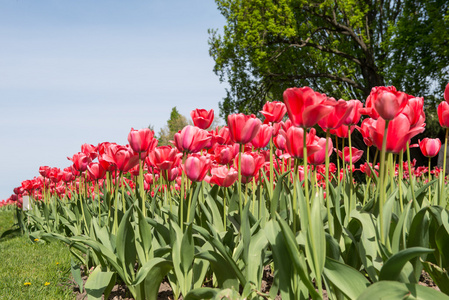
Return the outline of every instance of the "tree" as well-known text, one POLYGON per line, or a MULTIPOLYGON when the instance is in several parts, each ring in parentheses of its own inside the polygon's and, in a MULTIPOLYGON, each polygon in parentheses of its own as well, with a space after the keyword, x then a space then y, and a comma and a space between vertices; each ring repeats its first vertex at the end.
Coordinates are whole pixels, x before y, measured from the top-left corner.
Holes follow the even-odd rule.
POLYGON ((173 140, 174 136, 175 132, 176 133, 183 128, 188 124, 186 117, 180 114, 175 106, 174 108, 173 106, 170 116, 169 120, 167 120, 167 125, 164 127, 160 129, 158 136, 158 145, 160 146, 164 145, 168 145, 170 140, 173 140))
POLYGON ((215 62, 214 70, 221 80, 230 83, 226 98, 220 103, 221 116, 225 118, 229 114, 235 112, 256 113, 267 99, 280 100, 285 89, 290 87, 309 86, 316 90, 337 98, 364 100, 375 85, 395 85, 398 89, 414 95, 440 99, 445 85, 449 80, 449 1, 435 0, 407 0, 403 1, 375 0, 327 0, 319 1, 297 0, 216 0, 218 8, 227 21, 222 35, 216 30, 210 30, 209 51, 215 62))

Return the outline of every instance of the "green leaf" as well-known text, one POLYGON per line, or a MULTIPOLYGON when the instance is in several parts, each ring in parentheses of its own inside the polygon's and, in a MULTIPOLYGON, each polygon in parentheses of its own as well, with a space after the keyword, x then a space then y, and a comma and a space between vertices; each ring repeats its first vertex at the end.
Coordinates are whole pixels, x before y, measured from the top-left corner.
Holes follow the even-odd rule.
POLYGON ((150 259, 152 258, 152 235, 151 228, 144 216, 142 212, 138 206, 135 206, 137 212, 138 218, 138 222, 136 226, 135 239, 136 250, 139 260, 139 262, 143 265, 150 259))
POLYGON ((425 270, 431 277, 441 291, 447 295, 449 295, 449 275, 447 271, 430 262, 427 261, 422 263, 425 270))
POLYGON ((406 249, 402 250, 390 257, 385 263, 380 271, 379 280, 397 280, 405 264, 409 262, 409 260, 413 258, 422 254, 432 253, 434 250, 426 248, 420 247, 413 247, 406 249))
POLYGON ((197 258, 204 259, 210 262, 212 270, 216 277, 218 283, 218 287, 223 288, 233 288, 238 289, 239 285, 239 280, 238 276, 234 270, 232 265, 228 264, 230 263, 218 253, 213 251, 207 250, 197 254, 197 258))
POLYGON ((324 270, 324 277, 333 284, 336 288, 342 292, 350 299, 355 299, 371 284, 360 272, 355 269, 336 260, 327 257, 326 260, 324 270))
POLYGON ((143 284, 144 286, 145 295, 141 295, 142 299, 153 300, 157 300, 159 288, 161 283, 167 274, 173 267, 173 263, 171 261, 161 258, 157 257, 152 259, 151 259, 141 267, 136 276, 136 280, 131 284, 136 288, 137 292, 142 290, 139 285, 143 284))
POLYGON ((442 293, 428 287, 422 286, 418 284, 407 284, 398 282, 390 281, 382 281, 375 283, 366 289, 356 300, 396 300, 400 299, 415 300, 449 300, 449 297, 442 293))
POLYGON ((101 299, 103 294, 108 288, 111 284, 115 284, 115 277, 113 272, 101 272, 101 266, 97 266, 86 281, 85 288, 89 300, 92 299, 101 299))
POLYGON ((83 282, 81 274, 80 266, 76 264, 75 263, 72 257, 71 259, 71 273, 73 277, 79 288, 81 294, 82 292, 83 294, 83 282))
POLYGON ((117 233, 117 241, 121 241, 116 244, 117 248, 117 256, 121 262, 126 278, 121 278, 126 282, 131 282, 134 277, 134 266, 136 262, 137 251, 134 243, 135 237, 134 230, 129 219, 134 208, 132 205, 125 214, 120 223, 117 233))
MULTIPOLYGON (((293 271, 293 267, 289 259, 285 258, 290 256, 287 247, 286 242, 282 234, 281 229, 277 221, 271 219, 266 225, 264 229, 265 234, 271 246, 272 253, 273 257, 274 267, 274 281, 272 289, 275 287, 278 287, 280 291, 282 299, 294 299, 295 297, 294 292, 292 287, 293 271)), ((276 295, 272 295, 273 299, 276 295)), ((271 295, 271 289, 270 292, 271 295)))
POLYGON ((300 258, 303 257, 299 250, 293 233, 286 222, 278 216, 278 221, 285 239, 288 251, 290 255, 290 258, 293 263, 293 265, 298 273, 301 279, 307 287, 309 292, 312 296, 313 299, 321 299, 321 296, 317 292, 307 274, 308 272, 307 267, 301 262, 300 258))

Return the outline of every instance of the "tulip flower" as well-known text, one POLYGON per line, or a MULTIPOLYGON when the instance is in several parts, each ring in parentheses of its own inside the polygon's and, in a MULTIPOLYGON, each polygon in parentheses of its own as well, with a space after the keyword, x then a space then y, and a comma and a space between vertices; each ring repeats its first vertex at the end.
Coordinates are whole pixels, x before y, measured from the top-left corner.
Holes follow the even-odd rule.
POLYGON ((218 166, 216 167, 212 167, 210 171, 211 175, 211 177, 206 177, 206 181, 210 182, 209 183, 218 185, 222 187, 228 187, 232 185, 237 181, 238 177, 238 172, 233 167, 229 168, 225 166, 218 166))
POLYGON ((45 178, 49 177, 48 176, 49 170, 50 172, 50 167, 48 166, 40 166, 39 169, 39 174, 45 178))
POLYGON ((176 148, 169 146, 161 146, 156 148, 149 154, 150 161, 153 166, 155 166, 161 170, 165 170, 170 169, 173 167, 177 167, 181 163, 181 159, 182 153, 179 153, 176 148))
POLYGON ((421 151, 425 157, 432 157, 436 156, 439 152, 441 147, 441 143, 440 139, 436 138, 436 139, 425 138, 421 141, 419 141, 419 146, 421 150, 421 151))
POLYGON ((98 180, 104 178, 106 171, 99 162, 91 162, 87 167, 87 169, 91 179, 96 180, 98 180))
POLYGON ((286 133, 285 131, 281 129, 278 133, 273 139, 274 144, 277 149, 282 150, 282 151, 286 149, 286 133))
POLYGON ((214 110, 212 109, 208 111, 204 109, 194 109, 196 110, 192 110, 190 114, 192 119, 195 126, 201 128, 201 129, 205 129, 209 128, 213 121, 214 117, 214 110))
POLYGON ((443 101, 438 105, 437 112, 440 125, 444 128, 449 128, 449 103, 445 101, 443 101))
MULTIPOLYGON (((316 166, 319 165, 323 164, 325 161, 326 155, 325 151, 326 143, 326 138, 320 138, 316 137, 314 138, 318 141, 318 145, 323 148, 318 151, 310 155, 309 154, 307 159, 309 163, 316 166)), ((330 139, 329 138, 328 151, 327 155, 328 157, 332 154, 333 148, 332 140, 330 139)))
POLYGON ((332 111, 332 103, 327 100, 327 96, 314 91, 309 87, 304 87, 302 88, 289 88, 283 92, 283 99, 287 109, 288 115, 293 125, 305 128, 309 128, 315 125, 320 120, 332 111))
POLYGON ((89 156, 91 160, 93 160, 98 156, 97 149, 94 145, 85 143, 81 147, 81 152, 82 152, 87 156, 89 156))
POLYGON ((371 147, 373 144, 372 136, 370 134, 369 128, 368 128, 375 120, 371 118, 367 118, 363 120, 361 126, 356 126, 356 128, 362 135, 364 143, 369 147, 371 147))
MULTIPOLYGON (((335 129, 330 129, 330 133, 333 135, 335 135, 340 138, 348 138, 349 136, 349 126, 345 125, 341 125, 341 126, 335 129)), ((353 132, 354 128, 355 127, 351 126, 350 131, 353 132)))
POLYGON ((421 127, 425 120, 425 115, 423 107, 424 107, 424 98, 420 97, 416 97, 408 100, 407 104, 402 112, 402 114, 406 115, 408 118, 410 122, 412 128, 415 127, 421 127))
POLYGON ((265 119, 264 123, 276 123, 281 122, 287 110, 287 109, 284 103, 279 101, 268 102, 268 100, 264 106, 263 105, 263 110, 259 112, 263 115, 264 115, 265 119))
POLYGON ((260 149, 266 147, 270 141, 270 139, 272 136, 273 128, 271 125, 267 124, 261 124, 260 129, 256 135, 251 141, 251 144, 255 147, 253 148, 260 149))
MULTIPOLYGON (((303 141, 304 129, 296 127, 290 127, 286 134, 286 140, 287 150, 290 155, 295 158, 304 158, 303 150, 304 151, 303 141)), ((322 148, 315 139, 316 130, 313 128, 311 128, 310 132, 306 134, 306 144, 307 152, 308 156, 313 154, 318 151, 322 148)))
POLYGON ((197 154, 191 154, 193 155, 189 155, 184 164, 183 168, 187 177, 188 177, 191 181, 198 182, 202 181, 205 177, 210 168, 211 162, 210 158, 205 156, 201 156, 197 154))
MULTIPOLYGON (((343 152, 339 150, 338 149, 338 153, 339 157, 347 163, 349 164, 351 162, 350 155, 349 147, 344 147, 343 152)), ((352 162, 353 164, 357 162, 362 156, 364 152, 363 150, 360 150, 356 148, 352 147, 352 162)))
POLYGON ((370 94, 372 104, 377 113, 381 117, 385 120, 391 120, 400 114, 406 105, 409 97, 408 95, 402 92, 396 90, 394 86, 388 87, 377 87, 373 88, 370 94))
POLYGON ((224 126, 220 128, 218 126, 215 130, 209 131, 214 137, 217 144, 224 145, 228 145, 226 144, 233 143, 231 141, 229 128, 226 126, 224 126))
POLYGON ((218 145, 214 150, 214 158, 217 163, 221 165, 229 165, 238 153, 239 151, 239 145, 237 144, 233 144, 235 145, 218 145))
POLYGON ((157 145, 158 141, 154 137, 154 132, 148 128, 137 130, 131 127, 131 131, 128 135, 128 141, 130 146, 135 153, 139 153, 141 156, 141 160, 147 156, 148 152, 153 150, 157 145))
POLYGON ((195 153, 200 151, 207 146, 210 141, 212 137, 208 132, 195 126, 187 125, 180 131, 174 135, 174 144, 178 150, 178 151, 182 152, 191 153, 195 153))
POLYGON ((139 163, 139 154, 137 154, 129 147, 124 146, 115 144, 111 144, 109 147, 105 148, 106 152, 102 155, 102 159, 107 162, 114 164, 117 169, 121 172, 127 172, 139 163))
POLYGON ((161 171, 162 176, 167 182, 171 182, 176 180, 178 178, 181 173, 181 168, 179 167, 174 167, 169 169, 161 171))
MULTIPOLYGON (((405 114, 401 114, 389 122, 387 134, 386 147, 386 152, 398 153, 402 150, 404 150, 408 141, 414 136, 424 131, 424 127, 420 127, 410 128, 410 122, 405 114)), ((378 118, 380 119, 373 121, 372 125, 368 125, 369 130, 373 140, 374 145, 379 149, 381 149, 382 145, 386 121, 382 118, 378 118)))
POLYGON ((231 138, 235 143, 244 144, 249 143, 257 134, 260 129, 261 121, 254 116, 256 115, 245 115, 241 113, 239 114, 232 114, 228 116, 228 126, 230 133, 231 138))
POLYGON ((87 166, 91 161, 90 157, 85 154, 81 152, 74 154, 72 158, 68 157, 67 158, 67 159, 72 161, 73 163, 74 168, 78 171, 81 172, 85 171, 87 168, 87 166))
MULTIPOLYGON (((264 165, 265 161, 264 156, 258 153, 254 152, 244 152, 246 153, 242 153, 241 160, 241 173, 243 177, 244 183, 247 183, 252 177, 256 176, 260 168, 264 165)), ((235 167, 237 168, 239 167, 238 163, 239 163, 237 159, 233 161, 235 161, 235 167)))
POLYGON ((351 100, 347 101, 349 113, 345 119, 344 117, 343 124, 348 126, 358 124, 360 120, 361 117, 360 110, 363 106, 362 102, 358 100, 351 100))
POLYGON ((318 125, 325 131, 328 129, 335 129, 341 126, 346 119, 351 113, 351 109, 348 106, 348 102, 341 99, 337 101, 333 98, 329 98, 328 101, 334 103, 331 112, 320 120, 318 121, 318 125))

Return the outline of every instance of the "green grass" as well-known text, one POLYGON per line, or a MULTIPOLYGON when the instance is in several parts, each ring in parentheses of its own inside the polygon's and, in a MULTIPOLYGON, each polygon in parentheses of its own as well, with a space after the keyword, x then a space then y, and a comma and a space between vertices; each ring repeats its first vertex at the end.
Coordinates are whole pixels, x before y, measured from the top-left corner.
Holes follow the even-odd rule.
MULTIPOLYGON (((69 285, 70 279, 70 262, 71 256, 68 247, 61 243, 46 243, 42 241, 31 241, 27 235, 22 235, 18 233, 14 233, 0 239, 0 299, 18 299, 22 300, 29 299, 74 299, 75 297, 69 285)), ((6 231, 12 228, 14 223, 14 211, 0 211, 0 236, 6 231)))

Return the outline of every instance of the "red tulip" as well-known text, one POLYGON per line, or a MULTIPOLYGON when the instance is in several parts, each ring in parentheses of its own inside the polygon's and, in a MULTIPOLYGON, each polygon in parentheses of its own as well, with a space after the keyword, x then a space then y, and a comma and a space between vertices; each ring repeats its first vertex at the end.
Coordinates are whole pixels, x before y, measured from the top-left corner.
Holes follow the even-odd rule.
POLYGON ((128 141, 131 147, 135 153, 139 153, 142 159, 148 155, 148 151, 152 151, 157 145, 158 141, 154 137, 154 132, 148 128, 144 128, 139 130, 134 130, 136 129, 132 128, 128 136, 128 141))
POLYGON ((124 172, 128 172, 132 168, 138 164, 139 160, 139 155, 135 153, 130 147, 122 146, 123 145, 110 144, 110 147, 105 148, 106 152, 102 155, 102 159, 110 163, 114 164, 119 171, 124 172))
POLYGON ((318 121, 318 125, 325 131, 328 129, 335 129, 341 126, 345 120, 351 113, 351 109, 349 109, 347 101, 341 99, 337 101, 333 98, 329 98, 328 101, 333 102, 334 104, 330 113, 318 121))
POLYGON ((244 144, 249 143, 256 135, 260 129, 261 121, 253 115, 245 115, 241 113, 237 114, 233 114, 228 116, 228 126, 230 133, 231 138, 235 143, 244 144))
MULTIPOLYGON (((254 177, 258 172, 260 168, 264 165, 265 161, 264 156, 258 153, 254 152, 246 152, 241 154, 241 173, 243 177, 248 177, 245 179, 248 179, 254 177)), ((235 168, 238 169, 238 159, 234 159, 235 164, 235 168)))
POLYGON ((372 136, 371 135, 368 127, 372 124, 375 120, 371 118, 367 118, 363 120, 361 126, 356 126, 356 128, 362 135, 364 143, 369 147, 371 147, 373 144, 372 136))
POLYGON ((192 110, 190 114, 193 121, 194 125, 202 129, 206 129, 209 128, 213 121, 214 117, 214 110, 212 109, 208 111, 204 109, 194 109, 196 110, 192 110))
MULTIPOLYGON (((323 164, 325 161, 326 156, 325 152, 326 142, 326 138, 320 138, 316 137, 319 146, 323 148, 316 152, 311 155, 308 155, 308 163, 309 163, 316 166, 319 165, 323 164)), ((332 141, 333 140, 329 139, 328 150, 327 157, 331 156, 333 150, 333 146, 332 141)))
POLYGON ((72 161, 73 163, 74 168, 78 171, 81 172, 85 171, 87 168, 87 166, 91 161, 90 157, 85 154, 81 152, 74 154, 72 158, 68 157, 67 158, 67 159, 72 161))
MULTIPOLYGON (((296 127, 290 127, 286 134, 286 138, 287 150, 289 154, 293 157, 298 158, 303 158, 303 143, 304 129, 296 127)), ((311 155, 321 150, 321 147, 315 139, 316 130, 313 128, 311 128, 310 132, 306 134, 306 138, 307 156, 311 155)))
POLYGON ((88 143, 81 145, 81 152, 82 152, 87 156, 89 156, 91 160, 94 160, 97 156, 98 155, 97 151, 97 147, 91 144, 86 144, 88 143))
MULTIPOLYGON (((349 163, 348 164, 351 162, 350 155, 349 147, 344 147, 343 154, 342 151, 338 150, 338 153, 339 157, 343 160, 344 158, 345 163, 349 163)), ((352 147, 352 163, 355 164, 362 156, 364 152, 363 150, 360 150, 356 148, 352 147)))
POLYGON ((237 144, 233 144, 235 145, 218 145, 214 150, 214 154, 215 160, 218 164, 223 165, 227 165, 231 163, 234 158, 238 153, 239 149, 239 145, 237 144))
POLYGON ((266 124, 262 124, 259 131, 251 142, 252 145, 257 149, 263 148, 267 146, 269 142, 272 135, 273 129, 272 125, 266 124))
POLYGON ((397 91, 394 86, 387 87, 381 86, 372 88, 371 92, 369 96, 366 101, 366 108, 361 110, 362 113, 369 114, 372 118, 377 119, 379 115, 385 120, 391 120, 398 115, 403 110, 407 103, 409 96, 403 92, 397 91), (372 111, 374 108, 375 112, 372 111))
POLYGON ((161 171, 162 176, 165 180, 170 182, 174 181, 178 178, 181 173, 181 171, 180 167, 174 167, 169 169, 161 171))
MULTIPOLYGON (((424 131, 424 127, 420 127, 410 128, 410 122, 406 116, 401 114, 389 122, 387 134, 386 147, 386 152, 398 153, 402 150, 404 150, 408 141, 414 136, 424 131)), ((372 137, 374 145, 379 149, 382 149, 382 145, 386 121, 382 118, 378 118, 380 119, 374 121, 372 125, 368 125, 369 130, 372 137)))
POLYGON ((437 112, 439 120, 440 125, 444 128, 449 128, 449 103, 445 101, 444 101, 440 103, 437 109, 437 112))
POLYGON ((87 169, 90 176, 93 180, 98 180, 104 178, 106 171, 102 166, 101 164, 96 162, 93 162, 88 165, 87 169))
POLYGON ((285 104, 279 101, 274 101, 272 102, 265 102, 267 103, 263 106, 263 110, 259 112, 263 115, 264 115, 265 119, 264 123, 273 122, 271 123, 276 123, 281 122, 287 110, 285 104))
POLYGON ((218 126, 215 130, 209 131, 214 137, 217 144, 226 145, 230 143, 230 132, 228 127, 226 126, 224 126, 219 129, 219 127, 218 126))
POLYGON ((445 88, 444 95, 444 97, 445 101, 449 102, 449 83, 448 83, 445 88))
POLYGON ((238 178, 238 172, 233 167, 229 168, 226 166, 218 166, 216 167, 212 167, 210 171, 210 172, 212 176, 210 177, 206 177, 206 181, 210 182, 209 183, 218 185, 222 187, 228 187, 234 184, 238 178))
POLYGON ((289 88, 283 92, 283 99, 286 106, 289 117, 293 125, 305 128, 309 128, 315 125, 320 120, 332 111, 332 107, 330 102, 326 101, 327 99, 326 95, 314 91, 308 87, 304 87, 302 88, 289 88))
POLYGON ((174 144, 178 150, 178 151, 182 152, 191 153, 195 153, 200 151, 206 147, 210 141, 212 137, 208 132, 195 126, 187 125, 180 131, 174 135, 174 144))
POLYGON ((39 169, 39 174, 45 178, 49 177, 48 176, 49 170, 50 172, 50 167, 48 166, 40 166, 39 169))
POLYGON ((410 122, 412 128, 415 127, 419 127, 424 123, 425 119, 425 114, 423 109, 424 103, 424 98, 420 97, 416 97, 408 100, 407 104, 402 112, 402 114, 406 115, 410 122))
POLYGON ((285 131, 281 129, 278 133, 273 139, 274 145, 275 145, 277 149, 281 150, 285 150, 286 148, 286 133, 285 131))
POLYGON ((348 106, 348 110, 350 111, 347 117, 343 120, 343 124, 346 125, 354 125, 359 123, 361 116, 360 110, 363 106, 362 102, 358 100, 349 100, 348 102, 347 100, 348 106))
POLYGON ((150 158, 151 164, 155 166, 161 170, 167 170, 180 165, 182 153, 179 153, 176 148, 172 148, 171 146, 161 146, 156 148, 150 153, 149 158, 150 158))
POLYGON ((439 152, 441 147, 441 141, 437 138, 435 139, 425 138, 421 141, 419 141, 419 146, 421 150, 421 151, 425 157, 432 157, 436 156, 439 152))
POLYGON ((192 181, 198 182, 202 181, 205 177, 210 168, 211 162, 210 158, 196 154, 191 154, 193 155, 189 155, 184 164, 184 170, 186 174, 187 177, 192 181))
MULTIPOLYGON (((344 138, 348 138, 349 136, 349 127, 346 125, 342 125, 336 129, 331 129, 330 132, 332 135, 336 135, 337 137, 344 138)), ((351 126, 350 130, 351 132, 352 133, 354 129, 354 126, 351 126)))

